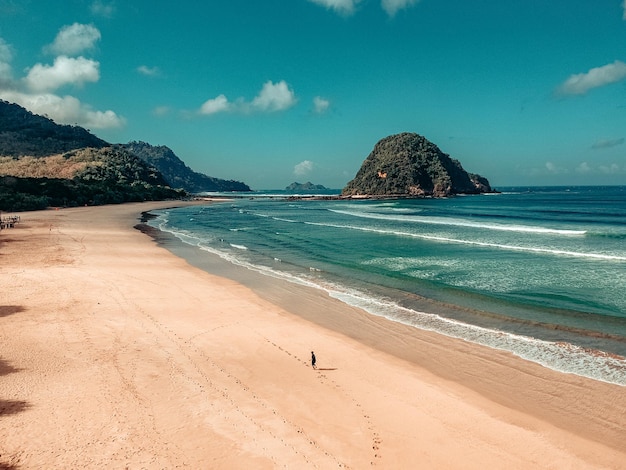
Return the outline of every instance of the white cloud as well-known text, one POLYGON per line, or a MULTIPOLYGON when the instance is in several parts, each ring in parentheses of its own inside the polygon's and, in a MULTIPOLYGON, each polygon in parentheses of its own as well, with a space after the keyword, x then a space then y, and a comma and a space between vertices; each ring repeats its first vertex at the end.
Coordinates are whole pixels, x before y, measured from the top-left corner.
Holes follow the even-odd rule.
POLYGON ((97 41, 101 39, 100 31, 92 25, 73 23, 75 24, 64 26, 58 33, 53 43, 45 48, 46 51, 56 55, 63 55, 72 56, 77 55, 84 51, 89 50, 94 48, 97 41))
POLYGON ((286 110, 295 105, 297 100, 294 93, 286 82, 283 80, 275 84, 271 81, 266 82, 257 96, 250 103, 241 97, 233 101, 229 101, 225 95, 221 94, 214 98, 209 99, 203 103, 198 111, 199 114, 206 115, 211 115, 223 112, 231 112, 248 113, 256 111, 261 112, 273 112, 286 110))
POLYGON ((207 100, 200 108, 200 113, 206 115, 210 115, 227 111, 232 107, 225 95, 221 94, 215 98, 207 100))
POLYGON ((600 165, 599 168, 600 172, 611 175, 614 174, 618 174, 622 172, 622 170, 618 164, 614 163, 613 163, 609 165, 600 165))
POLYGON ((65 85, 71 84, 80 86, 88 82, 97 82, 99 78, 99 63, 82 57, 73 58, 63 55, 56 58, 53 65, 36 64, 31 68, 27 70, 27 75, 21 79, 15 81, 11 76, 12 48, 0 37, 0 99, 19 104, 34 113, 47 116, 60 124, 77 124, 87 128, 101 129, 122 127, 125 123, 125 119, 111 110, 102 111, 93 109, 90 105, 82 103, 79 99, 69 95, 63 96, 55 95, 52 91, 65 85))
POLYGON ((0 91, 0 98, 17 103, 36 114, 45 115, 52 119, 59 124, 78 124, 84 127, 101 129, 106 128, 117 128, 125 125, 125 119, 119 116, 111 110, 103 111, 94 110, 88 105, 81 103, 77 98, 70 96, 61 97, 50 93, 32 94, 21 93, 8 90, 0 91))
POLYGON ((115 11, 115 6, 114 2, 108 3, 96 0, 92 3, 91 7, 91 11, 93 15, 99 16, 107 18, 111 18, 115 11))
POLYGON ((314 3, 325 7, 328 9, 334 10, 339 13, 349 15, 354 13, 356 7, 362 0, 308 0, 314 3))
POLYGON ((301 162, 294 166, 294 169, 293 173, 298 176, 302 176, 312 171, 314 165, 312 161, 307 160, 305 160, 301 162))
POLYGON ((582 162, 575 168, 575 172, 581 174, 594 174, 613 175, 617 175, 623 173, 625 168, 620 167, 617 163, 612 163, 601 165, 595 167, 591 165, 586 162, 582 162))
POLYGON ((591 89, 611 84, 623 80, 626 76, 626 64, 618 60, 614 62, 600 67, 590 69, 589 72, 572 75, 556 90, 560 95, 581 95, 585 94, 591 89))
POLYGON ((252 107, 262 111, 278 111, 285 110, 293 106, 296 101, 294 92, 289 87, 287 83, 283 80, 275 84, 270 80, 264 84, 262 89, 252 102, 252 107))
POLYGON ((313 98, 314 112, 318 114, 322 114, 326 112, 329 108, 330 104, 330 101, 326 99, 319 96, 317 96, 313 98))
MULTIPOLYGON (((333 10, 340 14, 347 15, 351 15, 355 12, 357 7, 363 0, 308 0, 311 2, 325 7, 330 10, 333 10)), ((398 11, 409 7, 419 2, 421 0, 381 0, 381 6, 390 17, 393 17, 398 11)))
POLYGON ((78 85, 82 85, 86 82, 97 82, 99 79, 99 63, 95 61, 82 57, 72 58, 65 56, 60 56, 55 59, 53 66, 38 64, 34 65, 28 72, 24 80, 27 86, 34 91, 47 91, 54 90, 68 84, 78 85))
POLYGON ((396 14, 399 10, 407 8, 419 2, 419 0, 381 0, 381 5, 388 15, 392 17, 396 14))
POLYGON ((559 174, 568 173, 568 170, 564 168, 560 167, 556 165, 552 162, 549 161, 545 163, 545 167, 548 172, 554 174, 559 174))
POLYGON ((160 67, 153 66, 155 67, 151 67, 144 65, 140 65, 142 66, 137 67, 137 72, 138 72, 143 75, 150 76, 159 76, 161 72, 159 68, 160 67))

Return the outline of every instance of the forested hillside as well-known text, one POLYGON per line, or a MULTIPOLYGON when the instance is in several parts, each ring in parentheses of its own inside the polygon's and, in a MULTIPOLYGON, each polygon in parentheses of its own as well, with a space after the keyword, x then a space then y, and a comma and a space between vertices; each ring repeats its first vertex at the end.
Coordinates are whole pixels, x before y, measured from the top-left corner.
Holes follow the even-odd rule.
POLYGON ((0 100, 0 156, 45 156, 57 154, 80 148, 89 147, 99 148, 111 145, 92 134, 87 130, 78 126, 60 125, 45 117, 34 114, 20 106, 0 100))
POLYGON ((181 188, 189 192, 195 193, 206 192, 228 192, 232 191, 243 192, 247 192, 251 189, 244 183, 233 180, 226 180, 212 177, 194 171, 184 164, 182 160, 169 148, 165 146, 154 146, 144 142, 133 141, 123 146, 128 150, 138 156, 147 163, 160 171, 171 186, 177 188, 181 188))

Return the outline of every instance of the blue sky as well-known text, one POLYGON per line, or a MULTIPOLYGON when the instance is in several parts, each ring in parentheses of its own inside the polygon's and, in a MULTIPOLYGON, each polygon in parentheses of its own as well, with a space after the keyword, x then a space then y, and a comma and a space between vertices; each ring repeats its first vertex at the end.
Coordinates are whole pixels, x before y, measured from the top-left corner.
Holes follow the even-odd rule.
POLYGON ((400 132, 417 132, 463 163, 466 170, 487 176, 493 186, 583 184, 626 184, 626 0, 221 0, 161 2, 138 0, 0 0, 0 97, 61 123, 80 124, 107 141, 121 144, 135 139, 170 147, 191 168, 215 177, 244 181, 254 189, 280 189, 295 181, 308 181, 340 189, 354 176, 378 139, 400 132))

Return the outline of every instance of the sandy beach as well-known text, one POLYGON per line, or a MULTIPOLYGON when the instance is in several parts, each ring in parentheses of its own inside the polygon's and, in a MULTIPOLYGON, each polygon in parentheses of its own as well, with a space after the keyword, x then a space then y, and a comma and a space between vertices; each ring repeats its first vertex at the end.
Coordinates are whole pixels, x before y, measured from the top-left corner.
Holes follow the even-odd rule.
POLYGON ((498 351, 375 318, 312 290, 276 281, 258 291, 194 267, 135 228, 141 212, 174 204, 159 202, 21 213, 18 226, 0 233, 0 468, 264 469, 285 468, 484 469, 488 468, 617 469, 626 467, 626 389, 617 386, 556 372, 498 351), (317 371, 309 364, 312 349, 317 354, 317 371))

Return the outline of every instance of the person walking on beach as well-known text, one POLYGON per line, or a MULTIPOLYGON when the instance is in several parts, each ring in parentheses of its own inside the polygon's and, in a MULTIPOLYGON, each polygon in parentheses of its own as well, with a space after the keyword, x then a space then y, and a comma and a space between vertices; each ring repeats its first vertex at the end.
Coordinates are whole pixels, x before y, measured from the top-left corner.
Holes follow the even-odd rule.
POLYGON ((316 369, 316 357, 314 352, 312 350, 311 352, 311 358, 312 368, 315 369, 316 369))

